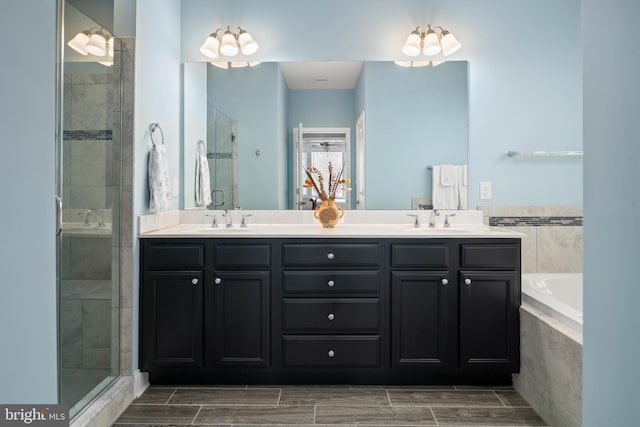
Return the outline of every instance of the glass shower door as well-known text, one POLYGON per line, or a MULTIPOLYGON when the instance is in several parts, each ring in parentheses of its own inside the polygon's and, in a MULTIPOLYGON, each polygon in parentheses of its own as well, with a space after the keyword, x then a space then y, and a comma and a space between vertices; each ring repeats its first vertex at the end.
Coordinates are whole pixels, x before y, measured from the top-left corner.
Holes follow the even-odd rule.
POLYGON ((239 208, 238 203, 238 158, 237 121, 231 118, 213 106, 209 104, 208 109, 207 132, 207 156, 210 171, 212 195, 212 204, 208 206, 209 209, 224 210, 239 208))
POLYGON ((58 309, 59 401, 70 406, 72 417, 119 375, 119 236, 121 155, 119 127, 121 62, 118 39, 112 39, 107 43, 115 45, 113 51, 100 58, 76 53, 66 43, 79 32, 100 25, 71 4, 64 3, 64 51, 62 97, 62 132, 58 139, 57 181, 58 195, 62 202, 62 228, 58 238, 58 309))

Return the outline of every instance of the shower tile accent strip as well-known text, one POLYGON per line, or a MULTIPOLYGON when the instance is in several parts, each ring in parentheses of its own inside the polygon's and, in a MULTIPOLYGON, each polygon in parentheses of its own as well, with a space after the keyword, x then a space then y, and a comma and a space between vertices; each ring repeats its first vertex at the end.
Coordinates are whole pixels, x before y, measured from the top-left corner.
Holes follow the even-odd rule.
POLYGON ((68 141, 69 140, 112 140, 113 136, 111 135, 113 134, 111 129, 106 129, 104 130, 65 130, 63 134, 63 139, 68 141))
POLYGON ((489 226, 508 227, 518 227, 531 226, 535 227, 544 226, 583 226, 583 216, 507 216, 489 216, 489 226))

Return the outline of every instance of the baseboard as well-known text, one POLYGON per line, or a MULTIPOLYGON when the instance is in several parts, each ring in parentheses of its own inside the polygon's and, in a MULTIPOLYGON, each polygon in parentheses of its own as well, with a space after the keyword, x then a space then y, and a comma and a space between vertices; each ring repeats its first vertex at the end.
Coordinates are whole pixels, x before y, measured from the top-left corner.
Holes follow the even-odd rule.
POLYGON ((136 370, 133 374, 134 394, 135 398, 139 398, 150 385, 148 373, 139 371, 141 370, 136 370))

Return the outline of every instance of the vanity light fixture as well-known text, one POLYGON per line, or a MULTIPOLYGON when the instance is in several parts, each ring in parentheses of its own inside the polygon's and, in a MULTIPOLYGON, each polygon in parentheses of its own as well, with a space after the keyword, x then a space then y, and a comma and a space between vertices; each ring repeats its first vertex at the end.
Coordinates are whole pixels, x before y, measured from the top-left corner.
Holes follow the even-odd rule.
POLYGON ((67 45, 74 50, 84 56, 92 55, 100 58, 99 63, 106 66, 113 66, 114 46, 114 38, 105 30, 101 28, 93 28, 91 29, 77 33, 72 39, 67 42, 67 45))
POLYGON ((427 25, 425 31, 421 32, 420 26, 410 33, 402 47, 402 51, 405 55, 413 57, 418 56, 421 52, 427 56, 432 56, 442 52, 445 57, 452 54, 461 48, 461 44, 452 33, 439 26, 435 26, 427 25))
POLYGON ((234 61, 230 62, 222 61, 211 61, 211 64, 221 69, 236 68, 253 67, 259 65, 262 61, 234 61))
POLYGON ((232 31, 229 25, 226 30, 220 28, 208 35, 200 49, 201 53, 211 59, 218 59, 220 55, 229 57, 233 57, 241 53, 246 56, 251 55, 258 50, 259 45, 247 31, 239 27, 237 32, 232 31), (222 36, 218 35, 222 31, 222 36))
POLYGON ((441 64, 446 61, 394 61, 395 64, 402 67, 409 68, 414 68, 425 67, 430 65, 434 67, 435 67, 441 64))

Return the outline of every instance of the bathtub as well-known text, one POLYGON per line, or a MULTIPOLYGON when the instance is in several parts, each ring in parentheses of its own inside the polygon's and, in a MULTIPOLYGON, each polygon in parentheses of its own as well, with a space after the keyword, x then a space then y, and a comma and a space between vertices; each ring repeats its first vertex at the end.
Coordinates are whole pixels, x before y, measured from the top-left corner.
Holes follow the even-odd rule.
POLYGON ((562 273, 564 274, 523 274, 522 279, 522 305, 520 311, 520 337, 521 359, 520 373, 514 376, 514 387, 531 405, 536 412, 551 426, 582 427, 582 294, 582 274, 562 273))
POLYGON ((539 273, 537 274, 523 274, 522 281, 522 303, 530 305, 550 316, 560 321, 581 334, 583 325, 583 288, 582 283, 583 279, 581 273, 539 273))

